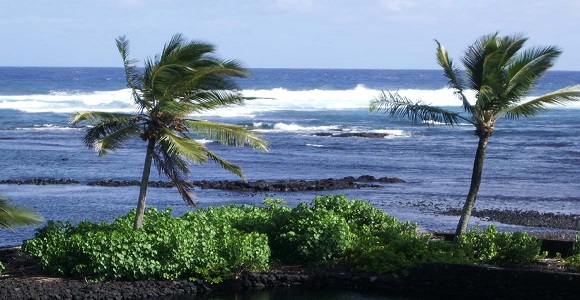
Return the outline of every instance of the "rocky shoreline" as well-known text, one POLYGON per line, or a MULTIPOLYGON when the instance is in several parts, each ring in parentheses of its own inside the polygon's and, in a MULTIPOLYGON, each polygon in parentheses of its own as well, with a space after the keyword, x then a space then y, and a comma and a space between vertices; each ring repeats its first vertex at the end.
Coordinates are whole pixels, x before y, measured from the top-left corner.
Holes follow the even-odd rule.
POLYGON ((529 265, 497 267, 481 265, 469 265, 442 263, 430 263, 413 267, 407 275, 378 274, 360 273, 339 266, 329 267, 307 268, 299 266, 275 266, 269 271, 257 273, 243 272, 237 278, 218 284, 208 284, 198 281, 176 280, 178 281, 92 282, 62 278, 42 277, 38 265, 17 248, 2 248, 0 252, 0 258, 7 264, 7 273, 0 278, 0 298, 4 300, 39 299, 162 299, 177 299, 171 297, 183 297, 181 299, 204 299, 209 295, 230 295, 235 292, 295 288, 369 291, 391 297, 395 295, 406 297, 413 296, 419 299, 440 299, 459 298, 482 299, 572 299, 580 293, 580 274, 571 272, 556 261, 543 261, 529 265))

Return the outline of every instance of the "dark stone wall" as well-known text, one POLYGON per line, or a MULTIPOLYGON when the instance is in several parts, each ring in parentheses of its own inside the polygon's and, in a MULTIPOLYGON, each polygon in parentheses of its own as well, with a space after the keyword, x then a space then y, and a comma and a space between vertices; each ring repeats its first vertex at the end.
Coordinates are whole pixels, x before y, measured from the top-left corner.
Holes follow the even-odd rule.
MULTIPOLYGON (((403 296, 415 296, 421 299, 580 299, 580 274, 573 273, 510 269, 473 265, 436 263, 432 263, 419 266, 411 270, 407 276, 356 274, 336 272, 327 272, 307 274, 281 274, 277 273, 255 274, 246 274, 236 281, 239 289, 256 289, 299 286, 304 287, 317 287, 384 292, 388 295, 399 294, 403 296)), ((230 288, 236 286, 230 283, 230 288)))

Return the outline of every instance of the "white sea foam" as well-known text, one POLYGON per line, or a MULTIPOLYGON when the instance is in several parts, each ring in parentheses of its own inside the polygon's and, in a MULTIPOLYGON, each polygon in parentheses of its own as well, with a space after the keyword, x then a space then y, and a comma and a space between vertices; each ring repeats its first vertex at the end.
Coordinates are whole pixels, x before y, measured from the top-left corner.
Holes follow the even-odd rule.
POLYGON ((388 130, 384 129, 386 130, 375 130, 371 132, 380 133, 385 133, 388 135, 384 138, 390 139, 388 138, 397 138, 406 137, 410 137, 413 135, 409 132, 404 130, 388 130))
POLYGON ((74 127, 62 126, 51 124, 45 124, 41 125, 34 125, 34 127, 22 127, 14 128, 17 130, 30 131, 34 130, 35 131, 50 131, 61 130, 65 131, 74 130, 81 130, 80 128, 74 127))
MULTIPOLYGON (((375 89, 371 89, 359 84, 356 88, 348 90, 322 90, 318 89, 298 91, 289 90, 282 88, 277 88, 266 90, 244 90, 243 95, 249 97, 256 97, 257 99, 246 101, 245 106, 236 106, 219 109, 203 114, 209 116, 232 117, 252 117, 263 111, 288 110, 330 110, 363 109, 368 108, 370 100, 379 95, 380 91, 375 89)), ((88 110, 133 112, 137 109, 133 102, 129 88, 112 91, 102 91, 87 93, 58 91, 47 94, 19 95, 0 95, 0 109, 15 109, 30 112, 58 112, 67 113, 88 110)), ((413 100, 420 100, 428 104, 439 106, 461 106, 460 102, 452 90, 445 88, 434 90, 425 90, 409 89, 396 91, 401 95, 413 100)), ((469 101, 473 102, 475 98, 473 93, 467 93, 469 101)), ((566 107, 580 108, 580 102, 566 107)))
POLYGON ((274 132, 275 131, 323 131, 334 130, 338 129, 338 126, 304 126, 298 125, 294 123, 289 124, 283 123, 276 123, 273 127, 274 132))
POLYGON ((307 143, 306 146, 318 148, 323 148, 326 146, 319 144, 311 144, 307 143))

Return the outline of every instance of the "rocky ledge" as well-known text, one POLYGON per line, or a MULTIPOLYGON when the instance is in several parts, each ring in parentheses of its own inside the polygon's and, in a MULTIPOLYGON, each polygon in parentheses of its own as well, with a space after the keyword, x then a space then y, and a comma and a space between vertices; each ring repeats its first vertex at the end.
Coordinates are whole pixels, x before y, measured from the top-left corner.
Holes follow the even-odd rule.
MULTIPOLYGON (((365 175, 357 178, 353 177, 346 177, 339 179, 332 178, 316 180, 283 180, 269 181, 265 180, 251 181, 192 181, 193 186, 203 189, 213 189, 235 191, 264 192, 270 192, 274 191, 281 192, 315 191, 368 188, 377 188, 381 185, 369 183, 405 183, 403 179, 386 177, 376 178, 373 176, 365 175)), ((89 185, 108 186, 135 186, 140 184, 139 181, 122 181, 105 180, 101 181, 90 182, 89 185)), ((150 187, 170 188, 174 186, 171 182, 156 181, 148 183, 150 187)))
POLYGON ((0 180, 0 184, 7 184, 28 185, 42 185, 65 184, 77 184, 80 182, 79 181, 72 179, 64 179, 44 178, 32 178, 28 179, 20 180, 22 179, 16 179, 0 180))
POLYGON ((372 138, 384 138, 388 136, 388 134, 387 133, 365 132, 340 132, 336 133, 328 132, 318 132, 313 134, 316 136, 329 137, 341 137, 346 138, 351 137, 372 138))
MULTIPOLYGON (((266 272, 256 273, 243 272, 236 278, 220 284, 212 285, 196 282, 184 281, 88 282, 77 280, 43 277, 29 277, 23 276, 28 270, 11 270, 16 276, 8 274, 0 279, 0 297, 5 300, 22 299, 140 299, 182 295, 183 299, 205 299, 209 294, 220 295, 229 295, 237 291, 289 288, 358 290, 371 291, 375 294, 390 297, 397 295, 434 299, 575 299, 580 292, 580 274, 571 273, 566 270, 551 271, 549 265, 527 266, 517 266, 504 268, 479 265, 468 265, 441 263, 428 263, 411 268, 407 275, 375 274, 353 272, 347 268, 335 267, 306 268, 299 266, 284 267, 280 266, 266 272)), ((18 249, 12 249, 12 254, 17 253, 18 249)))
MULTIPOLYGON (((399 178, 389 177, 382 177, 378 178, 368 175, 364 175, 357 178, 350 176, 338 179, 332 178, 316 180, 298 180, 294 179, 270 181, 266 180, 248 181, 221 181, 208 181, 204 180, 191 182, 193 186, 203 189, 214 189, 234 191, 267 192, 275 191, 280 192, 315 191, 368 188, 377 188, 382 186, 378 183, 405 183, 405 181, 399 178)), ((38 185, 61 184, 78 184, 79 181, 72 179, 35 178, 22 180, 17 179, 5 180, 0 180, 0 184, 27 184, 38 185)), ((119 187, 132 186, 139 186, 140 182, 136 180, 108 180, 102 180, 89 182, 88 185, 95 186, 119 187)), ((165 188, 175 187, 171 182, 159 181, 148 182, 150 187, 165 188)))

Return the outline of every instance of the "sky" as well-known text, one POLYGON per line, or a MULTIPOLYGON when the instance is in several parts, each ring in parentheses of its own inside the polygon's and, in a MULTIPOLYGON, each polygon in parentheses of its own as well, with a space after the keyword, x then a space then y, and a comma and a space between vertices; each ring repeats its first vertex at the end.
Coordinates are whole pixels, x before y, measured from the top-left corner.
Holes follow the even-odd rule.
POLYGON ((444 45, 453 59, 460 60, 464 51, 479 37, 499 31, 501 35, 523 34, 528 37, 527 47, 556 45, 564 51, 554 66, 555 70, 580 70, 580 1, 574 0, 316 0, 34 0, 27 1, 0 0, 0 66, 122 67, 122 62, 115 45, 115 38, 124 35, 130 40, 131 58, 143 61, 160 53, 165 43, 176 33, 180 33, 189 39, 207 42, 216 46, 216 54, 219 58, 240 60, 246 68, 322 68, 363 69, 438 69, 435 59, 435 38, 444 45))

